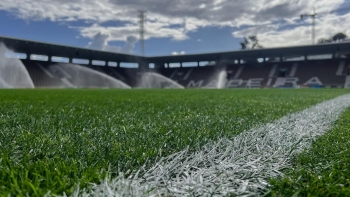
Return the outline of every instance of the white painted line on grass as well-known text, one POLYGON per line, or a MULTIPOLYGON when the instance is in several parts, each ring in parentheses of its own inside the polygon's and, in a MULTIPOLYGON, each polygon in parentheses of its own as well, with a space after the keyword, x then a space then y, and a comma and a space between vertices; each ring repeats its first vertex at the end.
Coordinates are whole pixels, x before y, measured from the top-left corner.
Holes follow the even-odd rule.
POLYGON ((191 152, 186 149, 171 155, 158 161, 156 165, 149 169, 140 169, 139 172, 128 178, 119 177, 111 180, 106 180, 102 183, 97 185, 95 183, 90 189, 78 190, 71 196, 225 196, 232 194, 243 196, 251 196, 262 195, 268 191, 268 179, 282 175, 281 170, 287 168, 291 168, 291 158, 302 151, 309 148, 316 137, 321 135, 326 132, 350 104, 350 95, 344 95, 331 100, 320 103, 301 112, 285 116, 274 122, 258 128, 249 130, 240 134, 232 139, 223 138, 217 142, 208 144, 196 152, 191 152))

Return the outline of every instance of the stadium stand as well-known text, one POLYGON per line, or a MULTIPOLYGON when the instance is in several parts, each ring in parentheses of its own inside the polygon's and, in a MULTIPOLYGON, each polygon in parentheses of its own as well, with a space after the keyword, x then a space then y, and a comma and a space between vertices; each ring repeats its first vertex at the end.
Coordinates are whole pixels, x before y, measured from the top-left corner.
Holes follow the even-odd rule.
POLYGON ((276 64, 272 63, 260 63, 258 64, 243 64, 239 67, 241 67, 241 72, 236 75, 236 79, 241 79, 242 83, 240 87, 248 87, 246 86, 253 87, 262 87, 271 85, 269 83, 268 85, 269 76, 273 67, 276 64), (255 81, 254 85, 251 84, 250 80, 255 80, 255 81))
MULTIPOLYGON (((313 60, 311 61, 279 62, 268 62, 256 64, 242 64, 228 65, 224 68, 220 68, 215 66, 188 67, 168 68, 164 68, 152 69, 151 72, 156 72, 174 81, 187 88, 214 88, 219 74, 223 69, 226 73, 226 88, 252 88, 275 87, 343 87, 346 81, 346 77, 349 73, 350 68, 344 60, 337 61, 335 60, 313 60)), ((70 77, 60 70, 51 68, 49 62, 43 62, 24 60, 23 62, 34 83, 35 87, 44 88, 58 88, 71 87, 62 79, 70 77)), ((138 69, 132 68, 126 68, 103 66, 91 66, 84 65, 99 72, 106 74, 127 84, 136 88, 143 73, 138 69)))
POLYGON ((67 87, 62 81, 60 78, 53 75, 45 70, 48 67, 47 62, 43 63, 42 62, 30 61, 22 60, 36 88, 63 88, 67 87))
POLYGON ((342 72, 340 76, 337 76, 337 70, 341 62, 337 61, 329 60, 324 60, 320 61, 314 60, 313 61, 301 62, 296 72, 296 76, 297 76, 299 80, 299 84, 305 86, 316 86, 335 87, 343 87, 345 82, 345 74, 342 72))
POLYGON ((158 73, 174 81, 187 88, 216 88, 219 80, 227 88, 259 88, 270 87, 285 88, 308 87, 350 87, 350 42, 345 42, 275 48, 208 53, 204 54, 195 54, 172 56, 146 57, 129 54, 123 54, 52 44, 4 37, 0 37, 0 41, 17 53, 27 56, 22 61, 34 83, 35 87, 42 88, 53 88, 78 87, 71 84, 70 76, 58 67, 50 66, 57 63, 51 62, 53 57, 60 57, 70 62, 80 59, 85 61, 85 65, 81 65, 112 77, 132 87, 139 87, 144 72, 153 72, 158 73), (32 60, 31 55, 47 57, 47 61, 32 60), (123 64, 137 64, 138 68, 119 67, 123 64), (104 62, 98 66, 92 62, 104 62), (188 66, 190 62, 192 67, 182 67, 181 65, 188 66), (109 63, 114 63, 114 66, 109 66, 109 63), (173 67, 169 65, 177 65, 180 67, 173 67), (156 68, 149 68, 151 64, 156 68), (208 65, 202 65, 207 61, 208 65))

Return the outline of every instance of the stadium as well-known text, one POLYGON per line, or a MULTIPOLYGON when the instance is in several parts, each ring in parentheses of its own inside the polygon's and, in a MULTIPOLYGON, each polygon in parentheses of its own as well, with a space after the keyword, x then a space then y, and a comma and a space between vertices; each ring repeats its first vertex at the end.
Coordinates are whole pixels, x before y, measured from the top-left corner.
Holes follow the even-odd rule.
MULTIPOLYGON (((346 42, 303 46, 236 51, 175 56, 169 56, 147 57, 114 53, 67 46, 54 45, 54 44, 0 37, 0 42, 4 43, 3 55, 9 58, 20 58, 32 82, 35 88, 281 88, 320 87, 345 88, 350 87, 350 69, 349 65, 350 43, 346 42)), ((4 87, 16 87, 16 82, 11 82, 15 84, 0 84, 4 87)))
MULTIPOLYGON (((310 116, 316 116, 316 121, 302 123, 304 117, 289 117, 282 127, 296 127, 292 131, 277 127, 270 129, 262 127, 257 131, 252 128, 277 118, 284 114, 294 112, 321 101, 348 92, 336 88, 346 88, 350 82, 348 60, 350 49, 350 42, 292 47, 177 56, 146 57, 112 53, 32 41, 2 37, 3 66, 8 69, 2 73, 2 88, 41 88, 43 92, 29 92, 25 90, 3 91, 2 98, 6 101, 3 106, 6 111, 2 111, 2 160, 3 194, 30 195, 44 195, 53 190, 55 195, 66 193, 76 195, 113 195, 138 196, 151 195, 154 187, 156 191, 165 195, 205 195, 209 193, 219 195, 254 195, 268 192, 268 178, 278 178, 290 159, 285 157, 285 151, 301 153, 304 148, 310 146, 310 140, 301 141, 304 131, 315 137, 328 130, 328 126, 324 122, 331 124, 334 115, 343 111, 350 104, 348 96, 339 97, 340 101, 324 101, 314 113, 303 112, 310 116), (242 90, 238 92, 214 92, 207 90, 197 92, 192 90, 166 90, 162 92, 141 90, 115 92, 120 96, 112 100, 130 105, 122 107, 118 104, 110 103, 123 117, 116 118, 110 110, 104 107, 112 97, 114 92, 97 91, 85 92, 74 90, 57 92, 44 89, 67 88, 116 88, 129 89, 132 88, 195 88, 199 89, 266 88, 335 88, 335 90, 303 91, 242 90), (252 140, 261 133, 275 131, 271 139, 282 140, 271 144, 279 147, 271 154, 265 144, 255 144, 257 149, 266 149, 266 158, 277 154, 281 162, 274 163, 276 169, 260 164, 254 167, 254 163, 264 157, 254 150, 250 153, 240 152, 241 147, 229 140, 238 134, 248 132, 248 139, 252 140), (133 129, 128 123, 103 122, 111 118, 101 113, 109 113, 117 121, 121 119, 128 122, 135 118, 142 118, 147 110, 150 120, 137 120, 133 129), (90 190, 77 190, 77 182, 86 187, 91 183, 98 183, 108 173, 115 173, 119 171, 118 176, 107 175, 111 180, 106 179, 101 185, 96 185, 90 190), (240 166, 234 155, 244 154, 240 157, 248 160, 255 156, 253 163, 240 166), (199 168, 198 173, 186 168, 176 172, 184 161, 199 168), (142 146, 136 145, 148 137, 144 129, 152 135, 161 134, 142 146), (41 109, 51 113, 52 120, 43 120, 41 109), (193 152, 196 146, 210 146, 203 153, 193 152), (206 111, 197 104, 210 105, 207 116, 199 115, 206 111), (229 175, 221 177, 213 168, 220 168, 229 175), (226 150, 211 152, 214 141, 218 141, 217 148, 226 150), (185 174, 193 182, 181 186, 185 174), (124 68, 120 66, 124 63, 138 65, 134 68, 124 68), (93 171, 103 167, 106 171, 90 176, 93 171), (175 122, 163 125, 162 120, 171 120, 175 114, 175 122), (176 104, 172 107, 157 99, 164 99, 176 104), (207 160, 213 160, 214 164, 205 171, 207 160), (113 130, 117 132, 132 132, 111 137, 113 130), (108 162, 103 164, 98 158, 101 153, 108 162), (97 123, 77 123, 90 120, 100 121, 101 126, 97 123), (205 160, 199 162, 197 154, 204 154, 205 160), (24 162, 23 166, 12 163, 14 158, 20 162, 24 162), (10 100, 13 95, 20 98, 17 103, 10 100), (153 125, 152 117, 164 126, 153 125), (85 136, 72 136, 77 125, 76 131, 85 136), (184 105, 187 112, 182 113, 178 107, 184 105), (162 162, 161 156, 170 161, 171 165, 162 162), (218 176, 215 184, 210 182, 212 176, 218 176), (157 113, 170 113, 163 115, 165 119, 157 117, 157 113), (24 75, 13 79, 13 72, 24 75), (72 149, 75 143, 79 143, 77 152, 72 149), (300 137, 286 135, 293 132, 298 133, 300 137), (225 103, 237 102, 226 109, 225 103), (246 179, 242 172, 250 174, 251 179, 246 179), (15 111, 25 114, 15 118, 15 111), (204 124, 206 117, 215 120, 204 124), (67 178, 65 173, 73 173, 74 177, 67 178), (137 98, 136 102, 123 101, 132 98, 137 98), (335 104, 337 109, 324 110, 335 104), (260 110, 248 109, 252 104, 260 110), (228 157, 228 150, 233 151, 232 158, 228 157), (46 135, 45 131, 47 126, 52 127, 46 135), (233 160, 220 167, 223 161, 233 160), (241 122, 230 125, 226 121, 241 122), (236 108, 244 111, 237 115, 236 108), (60 162, 61 157, 67 157, 64 162, 60 162), (127 176, 137 176, 128 181, 127 176), (176 126, 178 122, 185 125, 182 127, 176 126), (221 98, 219 103, 215 102, 216 97, 221 98), (61 99, 66 104, 58 105, 61 99), (50 98, 49 102, 40 94, 50 98), (186 100, 182 98, 181 94, 186 94, 186 100), (82 119, 74 116, 88 116, 82 119), (12 139, 9 145, 5 139, 12 139), (265 110, 274 115, 264 114, 265 110), (71 94, 78 98, 68 98, 71 94), (315 128, 310 128, 310 124, 315 124, 315 128), (275 137, 281 132, 283 137, 275 137), (73 120, 65 119, 72 115, 73 120), (173 153, 184 148, 183 152, 173 153), (88 103, 86 107, 79 102, 88 103), (159 105, 167 108, 155 108, 159 105), (21 125, 25 127, 21 129, 16 127, 21 125), (133 139, 133 143, 124 142, 133 139), (52 112, 52 107, 59 109, 52 112), (96 113, 89 113, 92 108, 96 113), (231 165, 238 165, 233 170, 231 165), (44 105, 37 103, 36 98, 44 105), (194 104, 192 99, 199 100, 194 104), (326 102, 337 102, 332 105, 326 102), (222 122, 221 126, 214 121, 222 122), (108 128, 100 128, 103 124, 108 128), (58 167, 53 161, 60 163, 58 167), (152 167, 154 161, 159 162, 152 167), (86 100, 85 96, 93 97, 86 100), (88 106, 95 103, 96 107, 88 106), (147 99, 141 99, 143 94, 147 99), (144 106, 138 103, 146 102, 144 106), (112 169, 107 172, 107 166, 112 169), (138 178, 138 173, 144 174, 138 178), (264 172, 272 173, 267 176, 264 172), (144 179, 151 179, 150 183, 144 179), (132 188, 129 184, 136 184, 132 188), (174 63, 179 65, 173 68, 174 63), (139 167, 139 171, 133 171, 139 167)), ((316 194, 326 194, 335 188, 324 191, 324 186, 314 188, 316 194)), ((289 184, 291 180, 284 180, 275 187, 284 187, 289 184)), ((302 185, 304 194, 313 191, 302 185)), ((282 118, 271 124, 281 125, 282 118)), ((291 187, 287 192, 296 192, 291 187)), ((340 159, 335 162, 347 162, 340 159)))
MULTIPOLYGON (((345 39, 316 44, 234 50, 187 54, 148 56, 60 44, 0 35, 0 196, 136 196, 345 196, 350 196, 350 93, 350 41, 345 39)), ((0 11, 12 2, 0 3, 0 11)), ((74 7, 74 13, 85 9, 74 7)), ((36 11, 35 16, 47 13, 36 11)), ((201 4, 199 9, 205 9, 205 5, 201 4)))

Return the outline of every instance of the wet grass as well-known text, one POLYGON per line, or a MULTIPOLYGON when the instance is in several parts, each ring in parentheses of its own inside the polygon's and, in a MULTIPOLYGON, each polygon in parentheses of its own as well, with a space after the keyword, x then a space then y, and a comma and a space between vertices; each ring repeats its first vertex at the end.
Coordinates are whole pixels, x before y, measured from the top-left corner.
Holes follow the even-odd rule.
POLYGON ((188 146, 192 151, 211 141, 224 136, 230 137, 250 128, 276 119, 286 114, 300 110, 324 100, 346 93, 346 90, 0 90, 0 196, 14 195, 19 196, 41 196, 48 193, 55 194, 71 193, 77 186, 84 187, 92 182, 97 183, 106 176, 107 171, 112 172, 112 176, 119 172, 131 173, 145 163, 150 165, 158 158, 183 149, 188 146))
POLYGON ((336 122, 334 127, 324 135, 318 138, 314 143, 309 151, 306 151, 297 157, 294 162, 295 164, 295 168, 286 172, 286 177, 289 178, 271 180, 273 186, 271 195, 274 196, 350 196, 350 116, 350 109, 348 109, 336 122))

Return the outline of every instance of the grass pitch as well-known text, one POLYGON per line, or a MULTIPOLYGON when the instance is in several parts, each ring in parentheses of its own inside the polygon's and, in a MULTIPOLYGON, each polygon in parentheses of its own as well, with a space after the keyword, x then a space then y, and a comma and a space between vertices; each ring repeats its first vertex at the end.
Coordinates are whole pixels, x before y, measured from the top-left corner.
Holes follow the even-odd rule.
POLYGON ((0 196, 14 195, 23 196, 41 196, 48 193, 55 194, 72 193, 77 186, 86 187, 90 182, 97 183, 105 177, 108 170, 114 177, 118 172, 131 173, 144 164, 150 165, 159 158, 188 147, 193 151, 210 141, 214 141, 222 137, 231 137, 247 129, 269 122, 289 113, 298 111, 324 100, 346 93, 346 90, 0 90, 0 129, 0 196))
POLYGON ((270 195, 275 196, 350 196, 350 116, 350 109, 348 109, 336 122, 334 127, 325 134, 317 139, 312 146, 310 150, 306 151, 295 158, 295 168, 290 170, 286 170, 286 178, 272 180, 273 189, 270 195))

